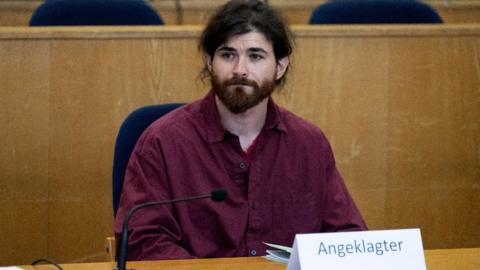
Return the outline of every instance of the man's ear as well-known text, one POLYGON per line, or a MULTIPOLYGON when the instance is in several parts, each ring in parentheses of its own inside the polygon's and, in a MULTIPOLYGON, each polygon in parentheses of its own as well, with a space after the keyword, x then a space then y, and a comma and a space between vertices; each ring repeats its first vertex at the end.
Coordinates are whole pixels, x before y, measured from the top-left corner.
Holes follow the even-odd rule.
POLYGON ((207 68, 210 73, 212 72, 212 67, 213 57, 209 55, 206 55, 206 64, 207 68))
POLYGON ((278 80, 282 78, 288 68, 289 64, 289 60, 288 56, 285 56, 285 57, 278 60, 277 59, 276 72, 277 70, 276 76, 276 80, 278 80))

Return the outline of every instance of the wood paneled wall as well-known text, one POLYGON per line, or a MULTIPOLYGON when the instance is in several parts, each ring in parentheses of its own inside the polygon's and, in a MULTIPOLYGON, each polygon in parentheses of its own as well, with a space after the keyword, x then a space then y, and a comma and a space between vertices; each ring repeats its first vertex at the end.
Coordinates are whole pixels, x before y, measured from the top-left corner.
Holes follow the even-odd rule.
MULTIPOLYGON (((227 1, 225 0, 150 0, 149 2, 157 11, 168 25, 191 24, 204 24, 217 7, 227 1)), ((446 23, 480 23, 480 0, 431 0, 425 1, 437 10, 446 23)), ((44 1, 40 0, 0 0, 0 26, 27 26, 33 11, 44 1)), ((269 3, 280 11, 289 23, 294 24, 307 24, 312 12, 320 3, 325 2, 325 0, 269 0, 269 3)))
MULTIPOLYGON (((480 25, 435 26, 294 26, 296 45, 287 85, 274 96, 280 104, 321 127, 331 141, 340 171, 371 229, 421 227, 425 248, 480 247, 480 125, 480 25)), ((63 262, 98 261, 104 259, 103 240, 112 235, 111 176, 114 140, 122 120, 134 109, 143 105, 168 102, 190 102, 205 95, 208 86, 196 79, 202 64, 202 58, 195 48, 200 27, 165 26, 159 27, 0 28, 0 195, 0 264, 27 264, 37 258, 48 257, 63 262)))

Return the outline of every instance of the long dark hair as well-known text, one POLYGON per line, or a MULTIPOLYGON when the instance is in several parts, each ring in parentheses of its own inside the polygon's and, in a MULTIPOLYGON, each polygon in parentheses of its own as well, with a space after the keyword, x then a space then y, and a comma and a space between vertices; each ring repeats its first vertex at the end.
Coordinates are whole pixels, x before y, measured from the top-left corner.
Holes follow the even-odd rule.
MULTIPOLYGON (((232 0, 219 8, 209 21, 201 36, 198 48, 212 58, 217 48, 227 41, 230 37, 255 31, 263 33, 268 40, 272 43, 274 54, 277 61, 292 54, 293 42, 291 32, 279 14, 268 5, 258 0, 232 0)), ((204 79, 209 74, 206 65, 201 74, 204 79)), ((283 84, 285 79, 285 75, 276 82, 276 84, 283 84)))

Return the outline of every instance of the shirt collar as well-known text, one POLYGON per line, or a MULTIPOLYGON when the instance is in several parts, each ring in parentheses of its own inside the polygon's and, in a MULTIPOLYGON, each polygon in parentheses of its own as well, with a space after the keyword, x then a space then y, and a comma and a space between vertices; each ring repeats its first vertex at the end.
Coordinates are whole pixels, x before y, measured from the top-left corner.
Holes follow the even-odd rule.
MULTIPOLYGON (((221 122, 220 117, 215 100, 215 94, 213 90, 210 90, 206 97, 202 101, 202 109, 206 125, 205 126, 206 130, 207 138, 206 138, 209 143, 215 143, 223 140, 225 136, 228 131, 224 128, 221 122)), ((263 129, 264 131, 275 130, 286 132, 285 125, 282 120, 282 115, 280 107, 275 103, 271 97, 269 97, 266 122, 263 129)))

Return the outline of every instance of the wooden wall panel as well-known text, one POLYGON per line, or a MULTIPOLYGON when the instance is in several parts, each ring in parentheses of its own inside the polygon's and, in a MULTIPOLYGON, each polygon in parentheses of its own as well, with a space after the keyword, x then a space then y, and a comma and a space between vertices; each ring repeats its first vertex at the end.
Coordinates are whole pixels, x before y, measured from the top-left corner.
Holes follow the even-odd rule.
POLYGON ((43 111, 48 108, 49 91, 48 52, 48 42, 41 42, 15 41, 9 40, 0 43, 0 91, 1 95, 0 102, 0 205, 0 222, 1 254, 0 265, 12 263, 30 261, 41 256, 48 246, 48 221, 49 192, 48 183, 49 167, 48 158, 49 118, 43 111))
MULTIPOLYGON (((421 227, 425 248, 480 247, 480 208, 478 204, 480 173, 480 93, 478 89, 480 82, 480 25, 458 26, 295 26, 296 48, 286 87, 275 94, 276 100, 285 107, 321 127, 332 143, 339 169, 371 229, 421 227)), ((188 102, 203 96, 208 86, 195 79, 203 64, 195 46, 201 27, 170 27, 155 27, 22 28, 0 28, 0 125, 0 141, 7 143, 0 150, 0 218, 0 233, 5 240, 0 247, 0 264, 27 264, 38 257, 50 257, 62 262, 103 261, 103 240, 112 235, 111 180, 113 145, 118 128, 128 113, 139 106, 168 102, 188 102)))
POLYGON ((10 0, 0 0, 0 26, 28 26, 29 22, 34 10, 43 2, 41 1, 34 0, 30 1, 10 0))
POLYGON ((459 37, 454 39, 442 37, 434 37, 428 42, 422 42, 416 38, 392 40, 391 49, 394 53, 391 57, 391 71, 389 109, 389 148, 387 152, 389 167, 387 195, 391 198, 387 203, 386 225, 390 227, 402 220, 406 227, 421 223, 424 230, 424 245, 439 248, 460 245, 476 245, 480 235, 477 230, 464 224, 471 224, 480 211, 471 198, 480 195, 478 185, 480 180, 478 135, 473 135, 480 131, 478 121, 480 114, 480 97, 477 89, 480 84, 479 61, 478 49, 480 44, 477 38, 469 37, 459 37), (413 52, 419 54, 412 58, 413 52), (419 209, 419 204, 425 207, 419 209))
POLYGON ((466 0, 462 1, 457 0, 453 1, 449 0, 442 1, 431 1, 430 3, 437 11, 446 23, 480 23, 480 1, 476 0, 466 0))

